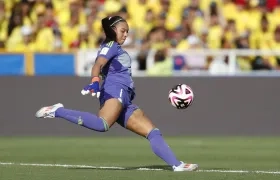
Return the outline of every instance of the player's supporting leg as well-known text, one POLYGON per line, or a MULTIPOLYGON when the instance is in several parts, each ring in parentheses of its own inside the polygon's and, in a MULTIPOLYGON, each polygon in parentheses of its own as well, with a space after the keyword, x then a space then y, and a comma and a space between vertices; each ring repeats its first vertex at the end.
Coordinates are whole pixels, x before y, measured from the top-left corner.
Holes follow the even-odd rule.
POLYGON ((126 128, 137 134, 146 138, 149 140, 152 151, 159 157, 169 165, 173 168, 174 171, 193 171, 197 169, 199 165, 193 164, 185 164, 185 163, 178 160, 175 155, 171 149, 165 141, 159 129, 157 129, 150 119, 146 116, 142 110, 138 109, 132 113, 132 114, 127 121, 126 126, 126 128))
POLYGON ((122 107, 120 103, 117 99, 110 99, 105 102, 104 106, 100 109, 99 114, 98 116, 94 114, 88 112, 84 112, 75 110, 67 109, 61 104, 56 104, 51 106, 43 107, 39 110, 37 111, 35 116, 39 118, 61 118, 73 123, 76 124, 80 125, 89 129, 94 130, 100 132, 104 132, 109 130, 109 129, 115 122, 119 116, 120 112, 122 111, 122 107))

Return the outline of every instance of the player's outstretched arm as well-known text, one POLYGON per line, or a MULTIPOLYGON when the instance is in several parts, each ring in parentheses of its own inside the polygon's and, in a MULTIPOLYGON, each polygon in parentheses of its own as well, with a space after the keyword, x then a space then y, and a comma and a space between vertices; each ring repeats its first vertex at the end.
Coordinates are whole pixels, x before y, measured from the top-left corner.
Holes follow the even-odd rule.
POLYGON ((96 61, 92 67, 91 76, 92 77, 91 82, 82 89, 81 94, 84 95, 90 94, 91 93, 93 97, 95 94, 98 99, 100 95, 100 80, 99 76, 102 68, 105 66, 108 61, 105 57, 101 56, 99 56, 96 61))
POLYGON ((99 56, 93 66, 91 72, 91 77, 95 77, 99 76, 100 73, 102 68, 105 66, 108 61, 105 57, 101 56, 99 56))

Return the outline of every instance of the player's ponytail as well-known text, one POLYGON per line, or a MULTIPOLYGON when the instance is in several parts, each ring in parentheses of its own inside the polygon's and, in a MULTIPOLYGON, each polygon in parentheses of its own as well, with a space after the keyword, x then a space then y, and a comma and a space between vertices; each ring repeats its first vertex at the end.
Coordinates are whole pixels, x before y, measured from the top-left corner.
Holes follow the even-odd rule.
POLYGON ((112 17, 107 17, 102 19, 101 24, 102 22, 102 27, 106 37, 105 42, 105 43, 111 41, 116 41, 116 34, 113 28, 114 28, 116 24, 122 21, 126 22, 126 20, 119 16, 114 16, 112 17))

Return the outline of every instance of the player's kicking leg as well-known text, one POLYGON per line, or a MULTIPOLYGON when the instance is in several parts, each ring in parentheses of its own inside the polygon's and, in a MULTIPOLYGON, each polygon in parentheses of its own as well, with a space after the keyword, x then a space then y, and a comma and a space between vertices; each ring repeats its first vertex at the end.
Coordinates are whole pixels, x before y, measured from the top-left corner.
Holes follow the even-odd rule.
POLYGON ((73 123, 87 128, 96 131, 100 132, 104 132, 108 131, 110 127, 114 124, 118 117, 122 109, 122 107, 120 103, 117 99, 108 99, 104 104, 100 110, 98 115, 92 114, 92 113, 74 110, 64 108, 63 104, 60 103, 50 106, 43 107, 38 110, 35 115, 38 118, 61 118, 73 123))
POLYGON ((136 109, 131 104, 128 108, 125 117, 129 117, 126 123, 126 128, 137 134, 142 136, 148 139, 150 143, 153 152, 159 157, 163 160, 169 165, 171 166, 174 172, 185 171, 194 171, 198 169, 198 164, 186 163, 178 160, 173 152, 163 138, 161 133, 160 130, 155 127, 152 123, 150 119, 146 116, 142 110, 138 109, 132 112, 131 113, 129 109, 136 109))

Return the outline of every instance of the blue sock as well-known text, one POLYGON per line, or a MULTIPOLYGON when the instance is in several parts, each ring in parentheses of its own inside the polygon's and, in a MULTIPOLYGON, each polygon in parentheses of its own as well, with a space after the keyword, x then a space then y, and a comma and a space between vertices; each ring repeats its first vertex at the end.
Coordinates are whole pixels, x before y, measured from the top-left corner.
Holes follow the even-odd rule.
POLYGON ((158 130, 160 129, 155 129, 151 131, 147 137, 147 138, 150 142, 151 147, 154 153, 168 164, 168 165, 173 166, 173 165, 177 166, 181 164, 181 162, 177 160, 177 159, 172 151, 163 138, 161 132, 158 130))
POLYGON ((106 121, 103 119, 93 114, 86 112, 84 112, 73 110, 62 108, 58 108, 55 113, 55 117, 62 118, 76 124, 80 125, 89 129, 101 132, 104 132, 109 130, 109 127, 106 121))

